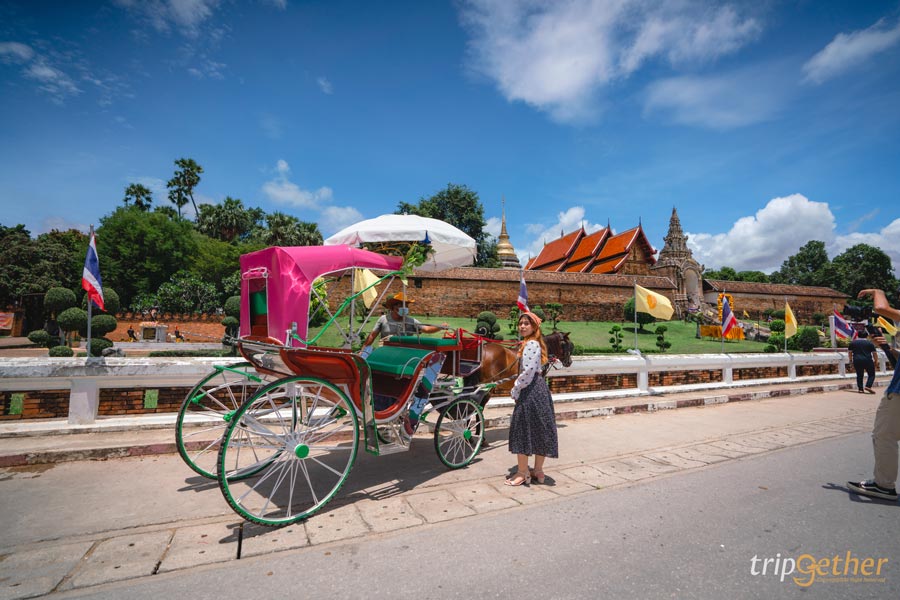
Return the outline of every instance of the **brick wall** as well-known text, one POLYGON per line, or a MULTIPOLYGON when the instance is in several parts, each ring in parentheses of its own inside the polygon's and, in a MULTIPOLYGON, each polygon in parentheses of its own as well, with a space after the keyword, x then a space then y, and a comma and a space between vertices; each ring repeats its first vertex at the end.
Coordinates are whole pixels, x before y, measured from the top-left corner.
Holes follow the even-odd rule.
POLYGON ((55 418, 67 418, 70 390, 40 390, 18 392, 12 391, 0 392, 0 420, 55 418))

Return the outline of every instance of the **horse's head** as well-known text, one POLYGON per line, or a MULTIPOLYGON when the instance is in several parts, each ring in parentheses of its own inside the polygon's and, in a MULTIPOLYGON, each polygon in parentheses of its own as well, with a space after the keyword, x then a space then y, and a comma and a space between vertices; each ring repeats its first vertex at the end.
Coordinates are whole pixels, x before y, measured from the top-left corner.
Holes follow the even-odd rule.
POLYGON ((564 367, 569 367, 572 363, 572 353, 574 349, 574 344, 569 338, 569 333, 557 331, 545 337, 545 341, 548 347, 548 352, 561 361, 564 367))

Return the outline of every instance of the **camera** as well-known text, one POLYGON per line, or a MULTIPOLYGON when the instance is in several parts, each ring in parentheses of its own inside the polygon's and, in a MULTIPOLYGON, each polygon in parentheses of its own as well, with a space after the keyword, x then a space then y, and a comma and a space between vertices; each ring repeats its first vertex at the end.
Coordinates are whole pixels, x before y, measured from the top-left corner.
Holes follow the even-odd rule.
POLYGON ((842 311, 843 314, 854 321, 863 321, 871 319, 873 312, 871 306, 863 306, 845 305, 842 311))

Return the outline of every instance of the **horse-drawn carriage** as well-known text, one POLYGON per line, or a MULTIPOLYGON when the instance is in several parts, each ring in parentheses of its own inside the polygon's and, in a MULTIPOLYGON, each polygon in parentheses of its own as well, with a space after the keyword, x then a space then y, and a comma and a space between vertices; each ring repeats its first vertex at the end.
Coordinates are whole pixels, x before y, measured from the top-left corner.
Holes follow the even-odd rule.
POLYGON ((204 477, 217 478, 221 491, 232 508, 247 520, 270 526, 286 525, 309 517, 336 495, 350 473, 360 447, 377 456, 407 450, 414 436, 407 425, 412 398, 427 396, 426 411, 419 416, 419 431, 433 431, 434 446, 441 463, 452 469, 467 466, 483 447, 485 428, 483 408, 499 379, 480 381, 486 343, 462 330, 448 331, 444 337, 424 337, 413 331, 389 338, 365 357, 353 349, 378 301, 357 325, 356 298, 383 283, 379 301, 402 274, 403 259, 343 245, 314 247, 270 248, 242 256, 240 337, 235 343, 246 362, 218 367, 191 390, 177 415, 176 439, 179 452, 189 466, 204 477), (380 278, 366 287, 350 284, 349 289, 357 289, 333 313, 313 282, 320 278, 360 277, 359 269, 368 269, 380 278), (311 300, 328 315, 328 323, 315 335, 311 335, 308 318, 311 300), (318 346, 319 339, 331 327, 341 332, 342 347, 318 346))

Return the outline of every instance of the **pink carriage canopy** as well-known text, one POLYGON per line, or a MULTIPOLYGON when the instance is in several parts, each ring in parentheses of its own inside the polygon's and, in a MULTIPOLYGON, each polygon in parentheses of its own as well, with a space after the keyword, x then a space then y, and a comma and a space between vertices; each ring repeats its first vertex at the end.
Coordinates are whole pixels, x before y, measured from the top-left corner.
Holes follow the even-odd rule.
POLYGON ((345 245, 329 246, 272 247, 240 256, 240 266, 242 274, 240 336, 261 335, 275 338, 286 344, 286 332, 296 323, 298 336, 306 340, 308 332, 308 315, 312 285, 315 279, 323 275, 354 267, 385 271, 397 271, 402 266, 403 258, 384 255, 345 245))

